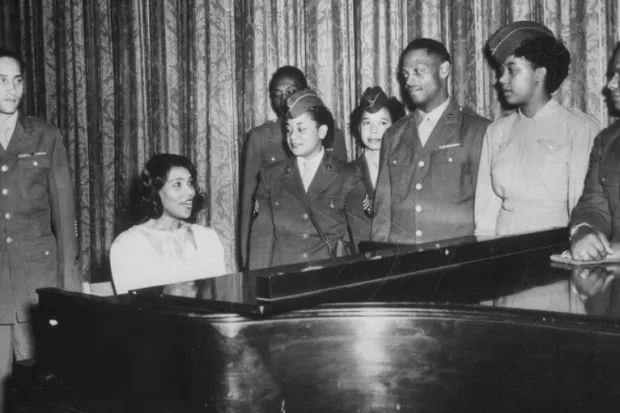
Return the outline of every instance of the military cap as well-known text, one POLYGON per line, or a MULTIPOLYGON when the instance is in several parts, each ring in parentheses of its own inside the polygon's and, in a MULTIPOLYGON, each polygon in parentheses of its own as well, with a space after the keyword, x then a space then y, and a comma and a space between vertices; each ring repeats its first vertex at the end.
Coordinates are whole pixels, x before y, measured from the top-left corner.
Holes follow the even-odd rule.
POLYGON ((488 46, 492 57, 499 63, 503 63, 521 45, 523 41, 536 38, 545 37, 556 38, 550 29, 543 25, 533 21, 517 21, 509 24, 496 31, 488 40, 488 46))
POLYGON ((325 106, 322 101, 314 91, 310 89, 305 89, 298 91, 287 98, 286 103, 288 109, 287 114, 287 119, 294 119, 311 108, 319 106, 325 106))
POLYGON ((387 105, 389 101, 388 97, 379 85, 372 87, 368 87, 364 92, 361 99, 360 104, 360 109, 369 113, 373 114, 377 112, 387 105))

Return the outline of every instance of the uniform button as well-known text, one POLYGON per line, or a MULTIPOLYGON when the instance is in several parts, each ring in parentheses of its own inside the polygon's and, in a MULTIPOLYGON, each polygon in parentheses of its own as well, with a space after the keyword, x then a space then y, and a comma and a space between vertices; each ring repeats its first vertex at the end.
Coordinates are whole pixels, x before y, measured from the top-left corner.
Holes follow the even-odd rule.
POLYGON ((415 231, 416 236, 421 237, 422 235, 422 231, 420 230, 416 230, 416 233, 415 231))
POLYGON ((421 183, 417 183, 415 187, 416 187, 417 190, 421 190, 422 189, 422 185, 421 183))
POLYGON ((333 209, 335 206, 335 205, 333 201, 331 202, 330 203, 329 207, 333 209))
POLYGON ((11 214, 10 213, 6 213, 5 215, 5 219, 9 220, 11 218, 11 214))
POLYGON ((420 205, 416 205, 415 210, 417 211, 415 212, 420 212, 422 211, 422 207, 420 205))
POLYGON ((50 252, 49 251, 45 251, 44 255, 47 256, 51 255, 50 254, 50 252))
POLYGON ((424 167, 425 163, 424 161, 421 161, 418 163, 419 167, 424 167))
POLYGON ((306 220, 310 217, 308 215, 307 213, 303 213, 302 216, 303 219, 306 220))
POLYGON ((275 157, 271 157, 271 162, 275 162, 275 157))
POLYGON ((5 195, 7 195, 9 192, 9 190, 5 188, 5 189, 2 190, 2 194, 5 195))
POLYGON ((7 237, 6 239, 6 243, 9 244, 13 242, 13 239, 11 237, 7 237))
POLYGON ((395 164, 397 163, 397 160, 393 160, 392 163, 395 164))
POLYGON ((307 259, 308 258, 308 254, 307 253, 303 253, 302 256, 302 258, 307 259))
POLYGON ((275 206, 278 207, 280 206, 280 204, 278 200, 277 199, 274 203, 275 206))
POLYGON ((7 165, 2 165, 1 169, 2 171, 3 172, 9 171, 7 170, 9 169, 7 165))
POLYGON ((33 161, 33 166, 38 166, 38 162, 37 161, 33 161))
POLYGON ((303 233, 302 236, 303 239, 307 239, 309 238, 309 234, 305 233, 303 233))
POLYGON ((451 156, 449 159, 448 157, 448 162, 451 162, 449 163, 453 162, 453 158, 451 156))

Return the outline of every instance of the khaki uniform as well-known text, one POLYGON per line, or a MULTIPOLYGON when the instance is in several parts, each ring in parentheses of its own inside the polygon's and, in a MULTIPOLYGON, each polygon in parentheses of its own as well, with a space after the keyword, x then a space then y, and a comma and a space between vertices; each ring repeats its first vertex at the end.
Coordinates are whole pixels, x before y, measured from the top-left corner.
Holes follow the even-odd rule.
POLYGON ((301 178, 295 157, 291 157, 265 168, 261 173, 261 180, 256 195, 256 205, 252 224, 249 257, 249 269, 255 269, 330 258, 330 254, 314 226, 308 214, 306 204, 312 208, 313 214, 326 238, 333 248, 337 239, 349 240, 356 244, 362 239, 368 239, 363 208, 367 195, 358 170, 351 165, 347 165, 326 152, 306 194, 301 178))
MULTIPOLYGON (((251 214, 254 202, 254 196, 259 182, 259 170, 287 158, 290 154, 286 141, 284 132, 285 126, 281 119, 268 121, 249 131, 245 140, 243 162, 241 167, 242 175, 240 194, 239 231, 241 267, 245 267, 248 259, 247 252, 250 232, 251 214)), ((327 153, 334 155, 339 159, 346 162, 347 158, 346 146, 342 132, 336 128, 331 146, 325 148, 327 153)))
POLYGON ((393 124, 385 133, 382 145, 380 167, 373 209, 372 241, 415 244, 473 235, 474 231, 474 199, 479 161, 485 132, 490 121, 467 109, 459 107, 455 101, 451 101, 423 147, 419 139, 415 112, 393 124))

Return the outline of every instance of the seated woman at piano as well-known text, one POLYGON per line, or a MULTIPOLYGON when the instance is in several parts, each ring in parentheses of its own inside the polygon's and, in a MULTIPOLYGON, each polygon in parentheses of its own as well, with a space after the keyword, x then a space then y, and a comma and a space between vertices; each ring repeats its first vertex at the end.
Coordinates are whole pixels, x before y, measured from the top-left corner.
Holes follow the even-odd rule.
POLYGON ((367 191, 372 199, 377 181, 381 147, 383 135, 386 129, 405 115, 404 105, 394 97, 389 98, 380 86, 366 88, 358 107, 351 113, 351 132, 363 149, 362 155, 352 162, 361 172, 367 191))
POLYGON ((599 129, 598 123, 584 113, 564 108, 553 96, 567 76, 570 64, 570 54, 562 42, 546 27, 537 23, 520 21, 512 23, 496 32, 489 40, 489 50, 500 68, 499 81, 506 103, 517 110, 513 113, 494 122, 488 127, 482 148, 475 199, 475 235, 480 236, 497 236, 537 231, 558 227, 565 227, 582 191, 591 147, 599 129))
POLYGON ((368 239, 366 218, 370 213, 370 200, 357 168, 341 161, 324 150, 323 144, 333 138, 334 120, 332 114, 315 92, 305 88, 287 98, 287 143, 294 156, 268 166, 261 171, 252 216, 249 261, 249 270, 337 257, 355 252, 358 240, 368 239))
POLYGON ((154 286, 171 284, 223 275, 226 271, 223 246, 216 232, 211 228, 195 224, 196 215, 204 206, 204 198, 196 188, 196 169, 190 160, 183 156, 171 154, 156 154, 149 159, 141 173, 140 188, 140 208, 143 222, 123 232, 112 243, 110 257, 113 281, 117 294, 124 294, 130 290, 154 286))

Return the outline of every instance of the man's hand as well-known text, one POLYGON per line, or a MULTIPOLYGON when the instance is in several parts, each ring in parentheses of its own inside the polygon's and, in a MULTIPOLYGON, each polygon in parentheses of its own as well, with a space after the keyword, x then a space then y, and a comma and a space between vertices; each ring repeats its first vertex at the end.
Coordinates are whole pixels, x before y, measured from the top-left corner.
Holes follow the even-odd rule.
POLYGON ((581 261, 591 261, 602 260, 608 255, 614 253, 605 235, 588 226, 583 226, 578 228, 571 238, 570 250, 573 259, 581 261))

